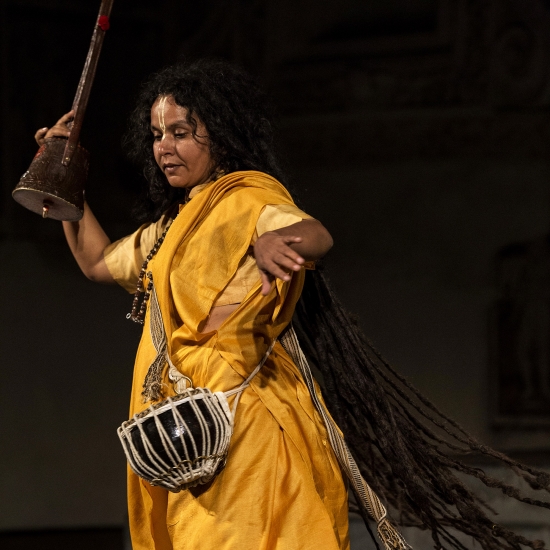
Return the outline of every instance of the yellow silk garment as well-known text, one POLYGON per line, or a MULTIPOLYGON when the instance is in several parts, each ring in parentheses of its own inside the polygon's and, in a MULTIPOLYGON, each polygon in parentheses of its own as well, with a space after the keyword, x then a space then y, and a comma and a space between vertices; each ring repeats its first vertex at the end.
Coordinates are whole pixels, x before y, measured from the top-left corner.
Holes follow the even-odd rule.
MULTIPOLYGON (((155 222, 142 225, 137 231, 107 246, 104 252, 104 260, 114 280, 133 295, 136 290, 136 283, 140 270, 145 259, 166 228, 173 220, 176 209, 172 209, 155 222)), ((238 269, 223 291, 217 298, 212 307, 240 303, 259 278, 259 272, 250 246, 248 253, 241 259, 238 269)), ((259 236, 268 231, 273 231, 283 227, 289 226, 311 217, 294 205, 278 205, 265 205, 258 219, 254 236, 251 244, 253 245, 259 236)), ((213 182, 209 182, 192 188, 189 199, 194 197, 213 182)), ((314 268, 314 262, 309 262, 305 264, 306 269, 314 268)), ((178 211, 185 206, 180 203, 178 211)))
MULTIPOLYGON (((328 442, 325 428, 313 405, 307 388, 297 368, 280 344, 276 343, 270 357, 242 395, 238 407, 226 467, 211 483, 178 493, 152 486, 129 471, 129 521, 134 550, 319 550, 349 549, 347 493, 340 469, 328 442)), ((290 321, 303 284, 304 271, 294 273, 290 282, 277 281, 267 296, 261 296, 259 281, 217 331, 202 334, 198 329, 208 316, 212 305, 230 281, 250 246, 260 212, 267 204, 293 204, 290 194, 274 179, 258 171, 229 173, 199 193, 184 207, 171 226, 157 255, 149 264, 163 317, 171 360, 182 373, 191 378, 195 387, 207 387, 214 391, 227 391, 240 385, 256 366, 269 346, 290 321)), ((147 371, 156 354, 151 338, 148 313, 136 359, 130 411, 131 415, 148 407, 141 397, 142 387, 147 371)), ((164 372, 165 395, 174 395, 170 381, 164 372)))

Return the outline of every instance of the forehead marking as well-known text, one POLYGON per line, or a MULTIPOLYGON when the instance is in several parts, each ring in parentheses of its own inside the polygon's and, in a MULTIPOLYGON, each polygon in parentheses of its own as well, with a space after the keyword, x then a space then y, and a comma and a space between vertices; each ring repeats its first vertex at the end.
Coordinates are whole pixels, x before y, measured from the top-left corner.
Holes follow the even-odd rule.
POLYGON ((158 105, 159 113, 159 122, 162 135, 161 141, 165 139, 166 135, 165 114, 165 106, 167 98, 167 96, 163 96, 160 98, 159 107, 158 105))

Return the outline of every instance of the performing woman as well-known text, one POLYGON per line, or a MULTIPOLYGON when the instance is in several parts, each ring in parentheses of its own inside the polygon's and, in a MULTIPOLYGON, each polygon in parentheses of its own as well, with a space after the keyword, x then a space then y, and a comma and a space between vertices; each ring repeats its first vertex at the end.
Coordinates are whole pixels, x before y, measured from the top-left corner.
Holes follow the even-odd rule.
MULTIPOLYGON (((279 341, 294 315, 298 336, 309 360, 322 371, 328 408, 342 430, 363 475, 400 522, 431 530, 435 548, 466 548, 455 538, 453 529, 472 535, 486 550, 527 547, 542 548, 544 543, 528 541, 489 520, 480 501, 454 473, 470 474, 520 500, 544 507, 548 504, 521 496, 518 491, 457 460, 457 453, 475 451, 504 462, 537 489, 549 490, 550 477, 481 445, 443 415, 405 381, 370 346, 335 299, 316 263, 332 246, 332 238, 322 224, 299 209, 281 182, 286 181, 274 153, 272 128, 264 96, 249 77, 228 63, 205 60, 169 67, 152 76, 142 88, 127 140, 133 159, 142 167, 148 186, 139 208, 143 225, 131 235, 112 244, 87 205, 81 222, 63 222, 68 243, 84 275, 97 282, 121 284, 127 291, 145 290, 145 301, 136 293, 131 316, 145 325, 135 364, 130 411, 132 415, 177 392, 178 386, 187 383, 223 392, 239 386, 257 366, 272 342, 276 342, 266 362, 241 396, 226 466, 210 483, 177 493, 150 485, 129 470, 128 488, 130 528, 134 550, 227 549, 328 550, 349 549, 347 487, 329 440, 326 424, 315 407, 300 370, 279 341), (151 336, 149 299, 154 288, 164 323, 172 367, 154 368, 157 351, 151 336)), ((47 138, 69 136, 70 112, 53 127, 36 132, 39 145, 47 138)))

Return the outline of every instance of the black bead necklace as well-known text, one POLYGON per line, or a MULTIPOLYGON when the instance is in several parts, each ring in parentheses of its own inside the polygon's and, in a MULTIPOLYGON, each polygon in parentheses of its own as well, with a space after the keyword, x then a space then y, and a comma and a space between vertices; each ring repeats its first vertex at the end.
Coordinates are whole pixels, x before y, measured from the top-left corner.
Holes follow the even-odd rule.
POLYGON ((155 256, 163 242, 169 229, 173 223, 173 219, 167 226, 160 237, 156 242, 143 263, 139 274, 136 291, 134 295, 131 312, 126 315, 126 318, 140 324, 144 323, 145 314, 147 306, 153 286, 152 272, 146 270, 151 259, 155 256), (147 287, 144 287, 144 281, 146 277, 148 280, 147 287), (141 295, 142 297, 141 305, 138 310, 139 303, 141 295))

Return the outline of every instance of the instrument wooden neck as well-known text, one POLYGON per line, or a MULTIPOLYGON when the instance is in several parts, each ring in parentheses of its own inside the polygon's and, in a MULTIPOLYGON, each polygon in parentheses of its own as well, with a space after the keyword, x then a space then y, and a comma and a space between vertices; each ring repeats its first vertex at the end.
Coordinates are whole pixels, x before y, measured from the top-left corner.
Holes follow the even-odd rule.
POLYGON ((105 34, 108 27, 108 19, 110 15, 113 3, 113 0, 102 0, 97 20, 96 21, 88 53, 73 103, 72 108, 75 112, 70 136, 67 142, 63 156, 62 162, 65 166, 69 165, 78 144, 83 121, 95 74, 105 34))

